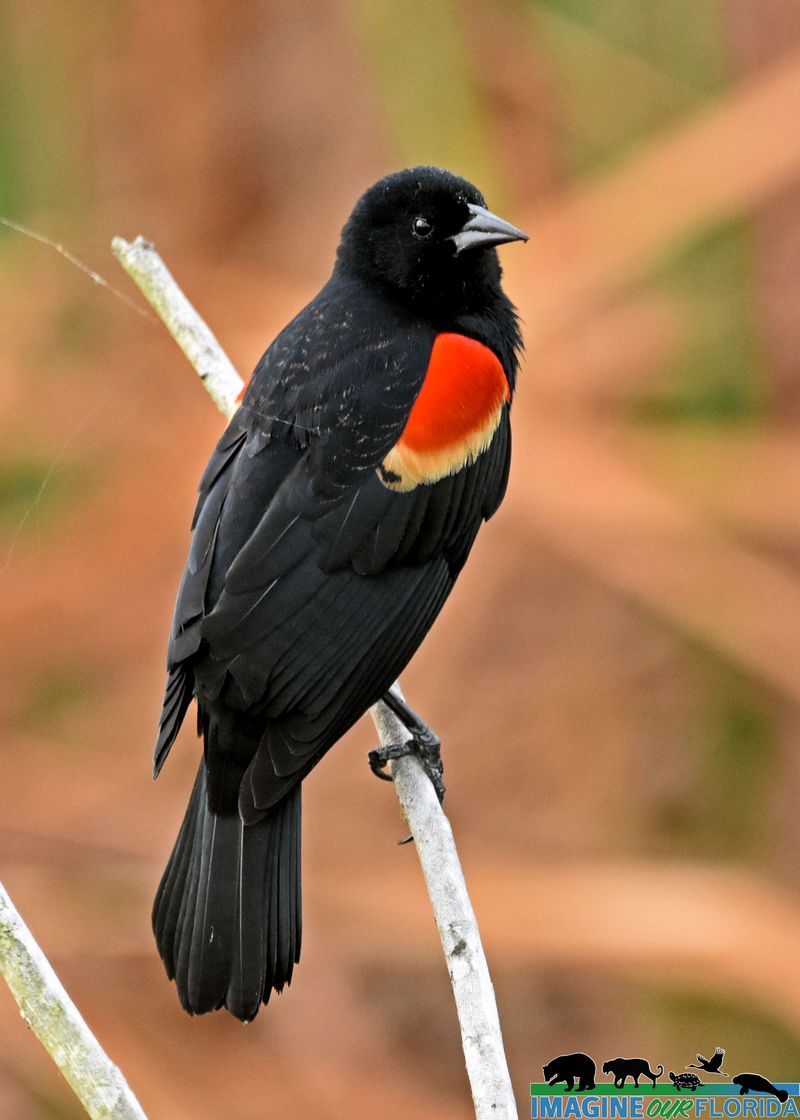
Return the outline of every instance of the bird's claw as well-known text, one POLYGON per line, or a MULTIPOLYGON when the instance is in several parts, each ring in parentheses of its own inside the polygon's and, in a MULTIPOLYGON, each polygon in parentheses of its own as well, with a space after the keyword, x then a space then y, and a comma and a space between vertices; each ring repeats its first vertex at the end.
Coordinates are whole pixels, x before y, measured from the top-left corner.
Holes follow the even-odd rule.
POLYGON ((386 771, 386 767, 390 761, 412 753, 412 742, 383 746, 370 751, 368 757, 370 768, 375 776, 386 781, 393 781, 392 775, 386 771))
POLYGON ((415 755, 419 758, 425 772, 432 783, 440 804, 444 801, 445 789, 440 741, 430 729, 426 728, 402 744, 393 744, 375 749, 369 752, 369 764, 373 773, 382 780, 393 781, 392 775, 386 772, 386 767, 390 761, 409 755, 415 755))

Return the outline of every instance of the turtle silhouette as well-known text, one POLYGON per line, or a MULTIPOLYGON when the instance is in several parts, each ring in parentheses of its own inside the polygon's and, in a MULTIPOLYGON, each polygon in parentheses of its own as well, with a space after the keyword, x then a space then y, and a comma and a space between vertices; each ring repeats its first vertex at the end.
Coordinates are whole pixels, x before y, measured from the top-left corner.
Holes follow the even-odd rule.
POLYGON ((686 1073, 675 1074, 673 1071, 669 1071, 669 1076, 678 1092, 680 1092, 684 1089, 688 1089, 693 1092, 703 1084, 697 1075, 686 1073))
POLYGON ((729 1075, 724 1071, 721 1068, 726 1052, 723 1048, 717 1046, 711 1058, 707 1059, 701 1054, 697 1053, 697 1063, 691 1063, 685 1068, 694 1068, 701 1069, 705 1072, 727 1077, 729 1075))
POLYGON ((746 1095, 751 1091, 765 1093, 775 1096, 779 1101, 784 1102, 788 1099, 788 1092, 783 1089, 779 1089, 763 1076, 752 1073, 742 1073, 737 1075, 732 1079, 732 1083, 740 1086, 740 1095, 746 1095))

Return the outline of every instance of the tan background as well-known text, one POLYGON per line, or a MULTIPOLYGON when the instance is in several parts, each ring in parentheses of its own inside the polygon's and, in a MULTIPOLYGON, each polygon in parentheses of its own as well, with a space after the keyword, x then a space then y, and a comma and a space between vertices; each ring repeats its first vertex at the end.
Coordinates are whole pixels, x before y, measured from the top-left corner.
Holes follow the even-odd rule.
MULTIPOLYGON (((449 606, 403 680, 410 697, 445 739, 450 811, 492 966, 520 1111, 544 1060, 580 1048, 598 1058, 641 1055, 675 1070, 718 1043, 728 1048, 727 1069, 800 1077, 800 441, 800 5, 794 0, 384 0, 173 0, 168 4, 7 0, 0 8, 0 213, 60 242, 137 301, 107 249, 112 234, 151 236, 244 373, 283 323, 326 279, 341 222, 360 190, 386 170, 433 161, 475 178, 496 210, 531 233, 529 246, 504 249, 508 289, 525 318, 528 355, 515 408, 515 461, 509 500, 482 537, 449 606)), ((198 751, 189 727, 155 787, 148 776, 171 606, 185 554, 195 484, 222 422, 170 339, 45 246, 0 228, 0 703, 2 767, 0 874, 73 996, 153 1118, 416 1117, 429 1120, 470 1114, 447 979, 413 851, 394 847, 403 830, 392 791, 370 778, 365 757, 375 734, 366 720, 319 766, 305 794, 303 961, 291 989, 246 1028, 224 1015, 188 1020, 163 975, 149 932, 150 901, 182 815, 198 751)), ((81 1111, 0 990, 0 1118, 77 1118, 81 1111)))

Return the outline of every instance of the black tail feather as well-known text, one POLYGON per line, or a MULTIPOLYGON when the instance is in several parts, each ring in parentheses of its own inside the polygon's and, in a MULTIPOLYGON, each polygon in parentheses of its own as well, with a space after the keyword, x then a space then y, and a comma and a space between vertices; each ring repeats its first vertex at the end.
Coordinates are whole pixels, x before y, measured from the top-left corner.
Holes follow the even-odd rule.
POLYGON ((200 801, 205 798, 205 784, 202 766, 196 778, 188 806, 170 860, 159 885, 153 908, 153 926, 156 931, 161 953, 169 978, 175 978, 178 941, 176 933, 182 927, 180 913, 185 895, 185 885, 190 876, 190 865, 193 857, 196 826, 200 816, 200 801))
POLYGON ((205 764, 201 763, 189 806, 153 905, 153 929, 168 976, 175 980, 182 1006, 194 1015, 224 1007, 244 1022, 253 1018, 274 989, 279 991, 290 982, 294 965, 299 961, 301 938, 300 831, 301 799, 299 784, 259 822, 245 825, 237 815, 214 815, 207 806, 205 764))
POLYGON ((163 707, 159 723, 159 731, 154 754, 153 777, 157 777, 180 729, 187 711, 193 698, 194 680, 185 663, 180 663, 169 671, 163 707))

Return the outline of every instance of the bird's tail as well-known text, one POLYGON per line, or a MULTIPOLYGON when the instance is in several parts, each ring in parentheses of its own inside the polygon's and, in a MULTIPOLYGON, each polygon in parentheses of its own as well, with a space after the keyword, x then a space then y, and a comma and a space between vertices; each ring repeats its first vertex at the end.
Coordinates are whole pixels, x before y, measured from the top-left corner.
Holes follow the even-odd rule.
POLYGON ((180 1001, 188 1013, 199 1014, 224 1007, 244 1022, 254 1018, 262 1002, 267 1002, 272 990, 280 991, 291 979, 294 964, 299 961, 301 938, 301 888, 300 861, 301 797, 299 784, 259 822, 245 826, 237 814, 217 815, 208 809, 205 763, 201 761, 188 808, 154 903, 152 921, 158 948, 170 979, 175 979, 180 1001))

